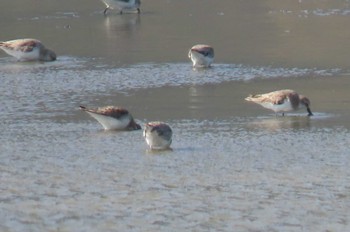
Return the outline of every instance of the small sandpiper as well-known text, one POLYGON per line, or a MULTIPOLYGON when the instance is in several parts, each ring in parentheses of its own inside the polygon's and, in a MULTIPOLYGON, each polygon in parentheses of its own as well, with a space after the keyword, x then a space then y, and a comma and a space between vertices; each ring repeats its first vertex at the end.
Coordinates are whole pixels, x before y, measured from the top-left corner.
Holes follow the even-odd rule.
POLYGON ((110 9, 118 9, 120 13, 121 14, 122 14, 124 10, 136 10, 138 14, 140 13, 140 9, 141 1, 139 0, 102 0, 102 1, 106 6, 106 7, 104 11, 105 16, 107 12, 110 9))
POLYGON ((195 68, 206 68, 210 66, 214 59, 214 50, 211 46, 207 45, 200 44, 193 46, 189 51, 188 56, 192 61, 194 69, 195 68))
POLYGON ((145 138, 146 142, 152 151, 153 150, 162 150, 169 149, 172 142, 172 130, 168 124, 161 122, 149 122, 145 124, 145 129, 144 127, 143 135, 145 138))
POLYGON ((253 102, 273 111, 277 114, 278 112, 282 112, 283 117, 285 112, 294 111, 299 109, 301 106, 306 108, 309 117, 313 115, 310 108, 310 100, 306 97, 299 94, 293 90, 285 89, 263 94, 250 95, 249 97, 245 98, 245 100, 253 102))
POLYGON ((137 130, 141 129, 141 126, 135 122, 131 114, 125 109, 120 107, 110 106, 101 107, 94 109, 90 109, 84 106, 80 106, 80 109, 86 112, 91 116, 97 120, 103 127, 106 130, 137 130))
POLYGON ((46 48, 39 40, 33 39, 15 39, 17 40, 13 40, 2 42, 0 42, 0 48, 3 50, 8 54, 14 57, 19 61, 52 61, 56 60, 56 54, 51 50, 46 48))

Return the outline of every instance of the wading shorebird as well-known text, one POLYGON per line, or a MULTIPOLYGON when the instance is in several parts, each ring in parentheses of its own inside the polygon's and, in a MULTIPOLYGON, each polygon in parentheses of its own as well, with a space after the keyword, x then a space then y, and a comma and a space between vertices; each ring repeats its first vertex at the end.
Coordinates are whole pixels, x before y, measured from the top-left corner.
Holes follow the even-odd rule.
POLYGON ((17 40, 12 40, 8 41, 0 42, 0 48, 6 52, 8 54, 14 57, 19 61, 52 61, 56 60, 56 54, 51 50, 46 48, 39 40, 33 39, 15 39, 17 40))
POLYGON ((125 109, 120 107, 110 106, 101 107, 94 109, 90 109, 84 106, 80 106, 80 109, 86 112, 91 116, 97 120, 103 127, 106 130, 137 130, 141 129, 141 126, 135 122, 131 114, 125 109))
POLYGON ((161 150, 170 149, 170 146, 172 142, 172 131, 170 127, 166 123, 160 122, 149 122, 145 124, 145 129, 144 127, 143 135, 145 138, 146 142, 150 148, 150 149, 155 150, 161 150))
POLYGON ((214 59, 214 50, 211 46, 207 45, 206 45, 201 44, 193 46, 189 51, 188 56, 192 61, 194 69, 195 68, 206 68, 210 66, 214 59))
POLYGON ((310 108, 310 100, 306 97, 299 94, 293 90, 285 89, 263 94, 250 95, 249 97, 245 98, 245 100, 253 102, 273 111, 277 114, 277 113, 282 112, 283 117, 285 112, 294 111, 299 109, 301 107, 305 107, 308 113, 308 117, 313 115, 310 108))
POLYGON ((105 16, 107 12, 110 9, 115 9, 119 10, 120 14, 122 14, 124 10, 136 10, 138 14, 140 13, 140 9, 141 1, 139 0, 102 0, 102 1, 106 6, 106 7, 104 11, 105 16))

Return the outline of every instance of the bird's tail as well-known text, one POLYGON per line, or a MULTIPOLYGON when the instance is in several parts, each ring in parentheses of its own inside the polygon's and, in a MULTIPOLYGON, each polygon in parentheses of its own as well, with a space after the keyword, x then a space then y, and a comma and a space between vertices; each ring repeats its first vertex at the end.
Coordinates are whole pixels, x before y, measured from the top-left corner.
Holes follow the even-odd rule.
POLYGON ((79 106, 80 109, 84 111, 88 111, 88 109, 84 106, 79 106))
POLYGON ((260 95, 251 95, 253 94, 250 95, 244 99, 247 101, 251 101, 254 102, 256 99, 260 97, 260 95))

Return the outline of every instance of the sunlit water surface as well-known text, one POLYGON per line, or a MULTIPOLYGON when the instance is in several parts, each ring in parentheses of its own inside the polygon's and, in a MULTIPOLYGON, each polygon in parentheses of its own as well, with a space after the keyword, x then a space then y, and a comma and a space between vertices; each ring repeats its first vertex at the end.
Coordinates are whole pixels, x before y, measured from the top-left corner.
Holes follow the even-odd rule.
POLYGON ((200 6, 213 11, 196 11, 197 1, 166 1, 157 4, 147 0, 140 16, 130 14, 102 16, 103 4, 97 1, 83 5, 75 1, 65 2, 52 8, 51 3, 25 11, 15 1, 1 4, 18 6, 1 21, 4 37, 24 36, 31 37, 41 21, 42 30, 35 31, 59 51, 58 61, 48 63, 33 62, 22 63, 4 55, 0 58, 0 231, 345 231, 349 230, 350 188, 349 152, 350 108, 348 85, 349 74, 347 38, 349 10, 349 1, 301 1, 285 4, 280 1, 259 1, 255 6, 246 1, 222 1, 223 6, 204 1, 200 6), (141 131, 125 132, 105 132, 99 124, 79 109, 80 104, 89 106, 118 105, 127 107, 141 125, 152 120, 165 120, 174 130, 172 150, 157 152, 148 150, 141 131), (283 117, 243 100, 248 94, 271 91, 283 88, 293 88, 310 97, 314 117, 307 117, 304 111, 293 112, 283 117), (217 61, 208 70, 193 70, 186 55, 189 44, 203 37, 217 48, 217 61), (196 21, 197 17, 205 21, 212 19, 214 33, 196 21), (231 31, 214 24, 233 21, 231 31), (322 27, 319 35, 308 31, 330 22, 334 24, 322 27), (47 13, 38 12, 46 8, 47 13))
MULTIPOLYGON (((291 78, 309 76, 320 78, 339 74, 340 70, 278 69, 266 67, 248 67, 241 65, 217 64, 210 70, 194 70, 187 64, 142 64, 120 68, 107 67, 94 60, 63 57, 58 62, 47 64, 33 63, 29 64, 9 63, 7 58, 1 60, 2 83, 1 144, 1 209, 0 214, 2 231, 49 230, 71 231, 104 230, 124 231, 142 228, 147 231, 163 229, 182 230, 230 230, 234 228, 241 230, 321 230, 325 228, 338 231, 347 228, 348 220, 350 177, 348 151, 350 143, 348 128, 340 126, 322 127, 319 122, 338 117, 329 113, 315 112, 315 117, 309 118, 302 112, 283 117, 277 117, 259 108, 267 116, 255 117, 244 117, 228 114, 225 119, 170 118, 168 122, 174 130, 172 151, 154 152, 148 150, 140 131, 130 132, 104 132, 98 123, 78 111, 78 105, 92 97, 126 101, 131 90, 142 93, 146 89, 167 86, 190 88, 223 82, 248 82, 255 79, 291 78), (88 68, 92 62, 98 65, 94 68, 88 68), (113 93, 120 94, 119 99, 113 97, 113 93)), ((148 120, 140 111, 135 117, 142 124, 148 120)))

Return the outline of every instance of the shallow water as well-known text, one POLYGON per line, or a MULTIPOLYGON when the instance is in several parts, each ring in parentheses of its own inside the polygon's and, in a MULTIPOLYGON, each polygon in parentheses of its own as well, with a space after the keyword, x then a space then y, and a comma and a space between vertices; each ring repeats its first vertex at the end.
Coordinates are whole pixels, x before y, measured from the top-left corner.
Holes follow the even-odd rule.
POLYGON ((0 231, 259 231, 346 231, 350 229, 348 212, 350 208, 349 133, 350 128, 349 71, 348 21, 349 1, 219 1, 167 1, 161 2, 143 1, 142 15, 109 13, 106 17, 102 15, 104 5, 98 1, 90 1, 83 5, 78 1, 48 1, 38 8, 38 1, 18 1, 0 2, 0 10, 4 18, 0 22, 3 40, 25 37, 39 38, 59 54, 58 60, 50 63, 20 63, 0 52, 0 177, 0 231), (79 109, 79 105, 95 106, 120 105, 128 108, 140 124, 155 120, 165 120, 174 130, 172 150, 159 152, 148 151, 141 132, 105 132, 99 124, 79 109), (292 112, 283 117, 243 100, 249 93, 261 93, 284 88, 294 89, 310 98, 314 117, 307 117, 307 111, 292 112), (193 70, 186 55, 188 48, 198 41, 213 44, 216 54, 216 60, 212 68, 205 70, 193 70))

